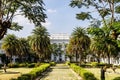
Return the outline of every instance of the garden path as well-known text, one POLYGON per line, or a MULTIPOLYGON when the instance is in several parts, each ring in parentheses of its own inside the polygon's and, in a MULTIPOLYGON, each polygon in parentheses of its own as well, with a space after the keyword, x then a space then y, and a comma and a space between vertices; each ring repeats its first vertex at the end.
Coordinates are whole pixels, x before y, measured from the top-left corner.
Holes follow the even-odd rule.
POLYGON ((36 80, 82 80, 81 77, 78 76, 73 70, 69 68, 70 67, 64 64, 56 64, 56 66, 52 67, 50 67, 50 70, 46 73, 44 73, 42 77, 37 78, 36 80))

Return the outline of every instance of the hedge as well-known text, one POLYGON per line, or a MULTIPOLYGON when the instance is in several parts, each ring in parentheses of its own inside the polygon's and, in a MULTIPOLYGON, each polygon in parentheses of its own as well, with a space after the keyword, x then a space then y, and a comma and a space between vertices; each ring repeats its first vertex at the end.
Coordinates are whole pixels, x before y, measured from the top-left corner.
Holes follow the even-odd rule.
POLYGON ((94 74, 86 70, 81 67, 74 64, 70 64, 70 66, 78 75, 79 73, 79 77, 80 76, 85 80, 98 80, 94 75, 94 74))
POLYGON ((55 66, 56 64, 56 63, 52 61, 53 62, 49 62, 51 66, 55 66))
POLYGON ((37 67, 43 63, 9 63, 8 66, 10 68, 17 68, 22 67, 26 67, 30 68, 37 67))
POLYGON ((50 64, 46 63, 47 64, 43 64, 38 67, 37 67, 33 69, 32 70, 32 71, 26 74, 23 74, 16 79, 9 79, 12 80, 33 80, 39 76, 42 74, 40 73, 43 73, 46 69, 50 67, 50 64))
POLYGON ((90 62, 92 63, 81 64, 80 67, 87 67, 87 68, 91 67, 95 67, 99 68, 105 66, 109 67, 107 68, 112 67, 112 64, 102 63, 94 62, 90 62))

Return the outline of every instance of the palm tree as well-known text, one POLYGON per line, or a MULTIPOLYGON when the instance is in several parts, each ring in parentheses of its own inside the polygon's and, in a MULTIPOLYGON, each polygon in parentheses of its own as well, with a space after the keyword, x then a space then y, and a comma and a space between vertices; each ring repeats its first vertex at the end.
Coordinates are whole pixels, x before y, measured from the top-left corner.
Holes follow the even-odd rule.
POLYGON ((12 56, 15 55, 13 56, 18 55, 20 47, 19 46, 19 42, 16 36, 12 34, 10 34, 6 36, 3 40, 2 48, 6 51, 6 55, 10 57, 12 60, 12 56))
POLYGON ((29 44, 30 42, 31 48, 39 55, 39 59, 40 57, 41 59, 45 57, 47 55, 51 55, 49 54, 50 50, 50 42, 49 33, 48 33, 46 28, 44 27, 37 27, 33 30, 32 34, 33 32, 33 34, 30 39, 29 44))
POLYGON ((20 59, 22 62, 23 59, 21 58, 25 56, 26 58, 27 59, 30 55, 30 46, 27 40, 28 39, 23 38, 19 38, 19 43, 20 41, 19 45, 20 49, 19 53, 19 57, 22 59, 20 59))
MULTIPOLYGON (((89 50, 90 40, 90 39, 83 28, 79 27, 75 28, 71 36, 70 42, 71 40, 70 44, 72 45, 73 52, 74 50, 76 54, 76 58, 78 56, 80 57, 80 63, 81 63, 83 55, 87 50, 88 48, 89 50)), ((77 60, 78 59, 76 59, 76 60, 77 60)))

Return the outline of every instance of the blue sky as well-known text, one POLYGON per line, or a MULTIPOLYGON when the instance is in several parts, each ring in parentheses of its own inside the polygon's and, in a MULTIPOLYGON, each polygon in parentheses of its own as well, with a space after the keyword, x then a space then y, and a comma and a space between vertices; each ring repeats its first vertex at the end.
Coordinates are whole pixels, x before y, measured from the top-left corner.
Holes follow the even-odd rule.
MULTIPOLYGON (((75 16, 76 18, 76 13, 79 13, 80 11, 81 10, 77 8, 73 8, 69 6, 71 0, 43 0, 45 4, 46 13, 48 18, 46 19, 46 23, 43 24, 47 29, 50 34, 57 33, 66 33, 71 34, 71 33, 75 27, 81 26, 82 27, 87 27, 89 23, 86 21, 81 21, 76 19, 75 16)), ((22 30, 18 32, 12 31, 7 31, 9 32, 7 33, 14 34, 19 37, 26 37, 30 35, 31 35, 32 29, 34 29, 34 25, 31 23, 26 19, 22 16, 18 16, 14 18, 14 21, 19 23, 20 25, 24 26, 23 30, 22 30)))

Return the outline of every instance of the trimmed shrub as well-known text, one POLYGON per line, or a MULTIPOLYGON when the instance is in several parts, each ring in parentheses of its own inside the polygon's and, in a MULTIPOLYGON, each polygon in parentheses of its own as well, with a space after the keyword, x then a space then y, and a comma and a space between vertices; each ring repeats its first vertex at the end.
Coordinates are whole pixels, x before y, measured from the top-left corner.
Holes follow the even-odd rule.
POLYGON ((21 63, 20 62, 19 67, 26 67, 28 65, 25 63, 21 63))
POLYGON ((80 67, 87 68, 93 67, 90 65, 92 64, 81 64, 80 67))
POLYGON ((70 61, 66 61, 66 65, 70 65, 70 61))
POLYGON ((55 66, 57 64, 54 62, 50 62, 51 67, 52 66, 55 66))
MULTIPOLYGON (((50 64, 44 64, 40 65, 40 66, 33 69, 32 70, 32 71, 26 74, 24 74, 20 76, 16 79, 14 80, 35 80, 36 77, 41 75, 42 71, 43 73, 48 67, 49 69, 50 64)), ((10 79, 13 80, 15 79, 10 79)))
POLYGON ((85 80, 98 80, 94 75, 94 74, 82 68, 81 67, 74 64, 70 64, 70 67, 78 74, 85 80))
POLYGON ((37 63, 32 63, 27 65, 28 68, 32 68, 36 66, 34 65, 37 63))
POLYGON ((19 66, 19 64, 15 63, 9 63, 8 66, 10 68, 18 68, 19 66))
POLYGON ((98 67, 99 65, 99 63, 97 62, 92 62, 91 65, 93 67, 98 67))
POLYGON ((41 65, 42 64, 38 62, 38 63, 35 64, 35 67, 37 67, 41 65))

